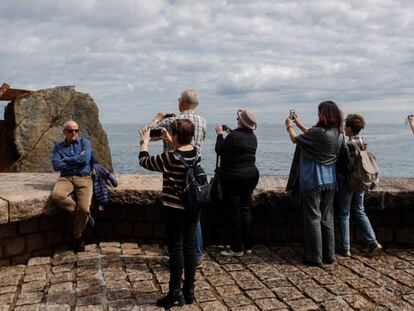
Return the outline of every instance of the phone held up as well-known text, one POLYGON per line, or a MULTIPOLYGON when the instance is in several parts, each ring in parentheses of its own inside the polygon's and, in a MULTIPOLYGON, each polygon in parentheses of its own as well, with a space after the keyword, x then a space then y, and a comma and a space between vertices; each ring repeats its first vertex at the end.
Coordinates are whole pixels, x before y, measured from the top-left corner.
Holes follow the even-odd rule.
POLYGON ((162 136, 162 132, 161 129, 152 129, 154 130, 150 130, 150 137, 160 137, 162 136))
POLYGON ((289 118, 292 120, 294 120, 296 116, 296 113, 294 109, 291 109, 290 112, 289 118))

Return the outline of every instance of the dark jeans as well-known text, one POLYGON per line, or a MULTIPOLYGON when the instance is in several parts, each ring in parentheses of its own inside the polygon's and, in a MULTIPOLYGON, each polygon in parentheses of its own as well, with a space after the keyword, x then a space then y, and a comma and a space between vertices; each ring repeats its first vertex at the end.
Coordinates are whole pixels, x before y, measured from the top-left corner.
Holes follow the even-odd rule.
POLYGON ((327 262, 334 260, 335 246, 333 208, 333 203, 335 190, 324 190, 326 191, 314 192, 310 192, 303 194, 304 233, 305 247, 305 260, 316 263, 327 262))
POLYGON ((229 225, 231 240, 231 250, 235 252, 239 252, 253 248, 252 247, 253 241, 253 233, 251 212, 252 202, 252 194, 258 182, 259 174, 251 177, 237 177, 223 176, 222 181, 223 185, 223 195, 227 218, 229 225))
POLYGON ((170 277, 169 288, 170 292, 181 288, 181 281, 184 269, 184 286, 191 289, 195 280, 195 229, 199 219, 200 211, 190 211, 167 207, 165 209, 166 216, 165 221, 166 236, 167 235, 168 250, 170 259, 169 263, 170 277))

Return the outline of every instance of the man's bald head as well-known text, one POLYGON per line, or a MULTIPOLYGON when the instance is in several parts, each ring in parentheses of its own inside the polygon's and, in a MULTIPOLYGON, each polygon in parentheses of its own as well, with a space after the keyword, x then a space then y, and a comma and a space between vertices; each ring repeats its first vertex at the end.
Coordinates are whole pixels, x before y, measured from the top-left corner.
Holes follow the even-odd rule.
POLYGON ((183 110, 189 109, 193 109, 198 106, 198 97, 197 92, 191 89, 187 89, 182 92, 180 97, 179 100, 180 106, 182 105, 184 109, 183 110))
POLYGON ((66 121, 63 126, 63 133, 65 137, 66 142, 68 143, 72 143, 78 139, 79 135, 79 128, 78 124, 74 121, 72 120, 68 120, 70 121, 66 121))

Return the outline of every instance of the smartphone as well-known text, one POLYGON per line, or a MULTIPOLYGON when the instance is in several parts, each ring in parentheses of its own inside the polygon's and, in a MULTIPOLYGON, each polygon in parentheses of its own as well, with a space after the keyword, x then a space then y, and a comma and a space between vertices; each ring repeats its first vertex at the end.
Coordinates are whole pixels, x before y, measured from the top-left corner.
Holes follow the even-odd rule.
POLYGON ((295 110, 291 109, 293 110, 290 110, 290 119, 294 120, 294 119, 296 115, 295 110))
POLYGON ((162 136, 162 132, 161 129, 152 129, 154 130, 150 130, 150 137, 160 137, 162 136))

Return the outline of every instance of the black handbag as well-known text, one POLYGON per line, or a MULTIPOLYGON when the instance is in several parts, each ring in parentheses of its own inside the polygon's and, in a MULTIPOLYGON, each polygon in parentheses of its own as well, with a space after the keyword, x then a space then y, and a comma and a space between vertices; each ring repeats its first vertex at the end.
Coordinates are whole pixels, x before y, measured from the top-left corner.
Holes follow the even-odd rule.
POLYGON ((217 154, 216 161, 216 167, 214 175, 210 181, 210 202, 213 203, 218 203, 222 201, 223 199, 223 193, 221 179, 221 169, 219 166, 219 157, 217 154))
POLYGON ((342 133, 343 139, 343 141, 340 148, 336 165, 337 172, 341 175, 346 176, 350 175, 354 172, 356 168, 355 163, 352 157, 351 156, 347 143, 346 143, 344 135, 342 133))

